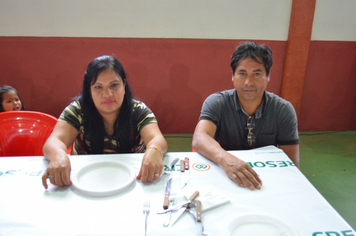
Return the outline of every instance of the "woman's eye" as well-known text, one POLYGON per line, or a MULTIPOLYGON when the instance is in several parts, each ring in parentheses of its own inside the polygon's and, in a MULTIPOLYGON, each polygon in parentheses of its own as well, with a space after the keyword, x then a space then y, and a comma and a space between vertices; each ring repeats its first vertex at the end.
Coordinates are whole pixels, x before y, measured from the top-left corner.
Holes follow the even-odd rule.
POLYGON ((93 87, 95 88, 93 89, 99 89, 103 88, 99 85, 97 85, 93 87))
POLYGON ((119 84, 117 83, 115 83, 110 86, 114 88, 116 87, 119 87, 119 84))

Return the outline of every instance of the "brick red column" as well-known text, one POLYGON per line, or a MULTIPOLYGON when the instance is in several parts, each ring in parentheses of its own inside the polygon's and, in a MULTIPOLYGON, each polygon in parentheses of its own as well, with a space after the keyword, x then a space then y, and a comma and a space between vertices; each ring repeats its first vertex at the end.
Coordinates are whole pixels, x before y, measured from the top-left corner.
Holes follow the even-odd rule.
POLYGON ((303 91, 304 82, 308 59, 314 15, 315 10, 316 0, 293 0, 287 47, 286 53, 281 92, 281 96, 292 103, 299 118, 300 108, 303 91))

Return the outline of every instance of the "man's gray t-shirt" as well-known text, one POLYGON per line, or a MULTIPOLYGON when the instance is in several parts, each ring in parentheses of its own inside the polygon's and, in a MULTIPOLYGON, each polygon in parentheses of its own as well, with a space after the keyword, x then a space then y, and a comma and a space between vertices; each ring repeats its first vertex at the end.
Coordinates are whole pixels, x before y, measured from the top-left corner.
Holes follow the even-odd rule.
POLYGON ((247 124, 247 120, 249 116, 243 109, 238 100, 237 94, 235 88, 210 95, 204 102, 199 120, 210 120, 216 125, 217 129, 214 137, 224 150, 243 150, 271 145, 277 146, 282 145, 293 145, 299 143, 296 113, 291 103, 270 92, 265 91, 262 102, 254 114, 254 121, 255 125, 252 132, 256 138, 251 147, 248 143, 247 138, 248 133, 247 124))

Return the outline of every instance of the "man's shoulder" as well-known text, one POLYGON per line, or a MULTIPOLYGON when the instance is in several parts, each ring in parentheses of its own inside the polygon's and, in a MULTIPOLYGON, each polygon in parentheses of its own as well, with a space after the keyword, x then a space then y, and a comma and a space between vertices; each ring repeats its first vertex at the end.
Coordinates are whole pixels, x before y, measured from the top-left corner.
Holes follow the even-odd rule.
POLYGON ((231 90, 227 90, 216 92, 210 95, 209 97, 213 97, 221 99, 228 99, 234 96, 234 94, 236 90, 234 89, 229 89, 231 90))
POLYGON ((291 104, 290 102, 271 92, 265 91, 265 95, 267 98, 267 103, 270 103, 283 106, 291 104))
POLYGON ((266 113, 270 114, 269 115, 273 114, 280 118, 285 117, 292 117, 296 116, 295 110, 292 104, 288 101, 270 92, 267 92, 266 90, 267 102, 267 111, 271 111, 266 113))

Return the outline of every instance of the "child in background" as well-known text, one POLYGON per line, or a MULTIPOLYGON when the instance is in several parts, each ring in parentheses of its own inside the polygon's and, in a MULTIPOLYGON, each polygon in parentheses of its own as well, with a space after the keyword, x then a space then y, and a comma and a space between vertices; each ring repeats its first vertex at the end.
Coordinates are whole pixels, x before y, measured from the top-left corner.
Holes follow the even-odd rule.
POLYGON ((16 89, 10 86, 4 85, 2 86, 0 86, 0 100, 1 104, 0 108, 0 112, 9 111, 18 111, 23 110, 25 109, 23 104, 18 93, 16 89))

